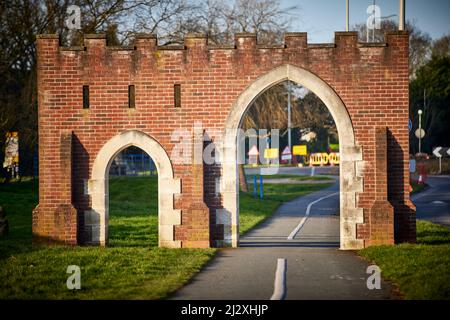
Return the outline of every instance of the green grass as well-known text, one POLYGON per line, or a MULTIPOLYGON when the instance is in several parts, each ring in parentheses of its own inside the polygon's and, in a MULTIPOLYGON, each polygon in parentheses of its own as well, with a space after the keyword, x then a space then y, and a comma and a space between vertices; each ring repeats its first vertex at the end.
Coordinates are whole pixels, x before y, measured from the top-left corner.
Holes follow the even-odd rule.
POLYGON ((119 177, 110 179, 110 206, 109 245, 114 247, 117 246, 134 246, 132 247, 147 246, 156 247, 158 243, 158 225, 157 176, 150 177, 119 177))
POLYGON ((416 193, 423 191, 427 186, 426 184, 418 184, 418 182, 414 181, 411 182, 412 189, 413 189, 411 193, 413 194, 416 193))
MULTIPOLYGON (((252 192, 246 193, 240 192, 240 215, 239 219, 240 225, 239 229, 241 234, 243 234, 266 219, 284 202, 286 202, 315 191, 331 186, 333 184, 293 184, 289 185, 279 184, 266 184, 264 187, 264 199, 254 198, 252 192)), ((259 183, 258 185, 258 193, 259 191, 259 183)), ((252 188, 249 185, 249 190, 252 188)))
MULTIPOLYGON (((37 181, 16 182, 6 185, 0 183, 0 204, 5 208, 10 225, 10 235, 0 238, 0 299, 161 299, 166 297, 185 283, 210 259, 214 256, 215 249, 171 249, 157 248, 157 177, 121 177, 110 179, 110 193, 109 246, 105 248, 95 247, 31 246, 31 213, 38 201, 38 190, 37 181), (72 291, 66 288, 67 270, 68 265, 78 265, 81 269, 81 290, 72 291)), ((247 231, 271 215, 282 202, 328 186, 328 184, 314 185, 265 185, 265 200, 254 199, 250 194, 242 194, 240 199, 241 209, 240 220, 242 233, 247 231)))
POLYGON ((383 277, 392 281, 397 284, 405 299, 450 299, 450 228, 423 221, 417 221, 417 244, 402 244, 394 246, 386 246, 370 247, 359 251, 360 255, 368 260, 373 262, 381 268, 383 277))
POLYGON ((105 248, 93 247, 44 247, 31 245, 31 212, 37 202, 37 183, 32 181, 0 186, 0 202, 6 210, 10 226, 10 235, 0 239, 0 299, 157 299, 164 298, 190 279, 214 255, 215 249, 171 249, 157 248, 156 205, 156 178, 113 178, 110 185, 110 247, 105 248), (68 265, 78 265, 81 269, 81 290, 70 291, 66 287, 67 276, 66 271, 68 265))
MULTIPOLYGON (((6 257, 11 253, 18 253, 32 251, 31 242, 31 213, 38 201, 38 182, 35 180, 30 180, 25 182, 16 182, 8 184, 0 184, 0 205, 4 208, 10 227, 10 234, 6 237, 0 237, 0 260, 6 257)), ((2 272, 1 266, 0 268, 0 272, 2 272)))

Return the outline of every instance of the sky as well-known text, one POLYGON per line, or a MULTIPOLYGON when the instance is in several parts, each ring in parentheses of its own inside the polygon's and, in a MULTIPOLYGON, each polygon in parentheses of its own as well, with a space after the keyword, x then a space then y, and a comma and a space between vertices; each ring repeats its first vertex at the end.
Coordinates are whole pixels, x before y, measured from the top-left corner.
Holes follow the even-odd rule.
MULTIPOLYGON (((299 9, 292 24, 291 31, 295 31, 308 32, 308 43, 322 43, 333 42, 335 31, 345 31, 345 0, 281 0, 281 5, 284 7, 299 6, 299 9)), ((406 0, 406 19, 413 21, 423 31, 427 32, 434 40, 450 32, 450 0, 406 0)), ((350 26, 360 23, 365 23, 369 16, 366 12, 368 6, 373 4, 373 0, 350 0, 350 26)), ((376 0, 376 4, 380 7, 382 17, 393 15, 398 15, 393 18, 398 22, 399 0, 376 0)))

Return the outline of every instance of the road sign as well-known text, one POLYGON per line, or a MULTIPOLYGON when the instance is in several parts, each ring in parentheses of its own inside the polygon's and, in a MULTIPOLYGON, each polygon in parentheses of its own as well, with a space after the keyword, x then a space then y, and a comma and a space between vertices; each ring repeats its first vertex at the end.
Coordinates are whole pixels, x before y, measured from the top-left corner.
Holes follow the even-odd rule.
POLYGON ((248 153, 248 156, 258 156, 259 154, 259 152, 256 145, 254 145, 250 150, 248 153))
POLYGON ((305 156, 307 155, 307 146, 305 145, 295 145, 297 146, 293 146, 293 153, 294 155, 305 156))
POLYGON ((282 153, 281 160, 290 160, 292 159, 292 155, 289 147, 287 146, 286 146, 282 153))
POLYGON ((18 132, 7 132, 6 134, 5 153, 5 157, 3 165, 4 168, 9 168, 14 166, 18 164, 19 162, 19 141, 18 132))
POLYGON ((424 138, 425 135, 425 131, 422 129, 417 129, 415 132, 415 136, 419 139, 420 139, 424 138))
POLYGON ((433 150, 433 154, 438 158, 439 158, 439 173, 443 172, 442 171, 442 157, 449 156, 450 156, 450 148, 449 148, 438 147, 433 150))
POLYGON ((254 145, 250 150, 248 153, 249 159, 249 164, 254 165, 252 166, 257 166, 258 162, 259 151, 258 150, 256 145, 254 145))
POLYGON ((434 149, 433 152, 434 155, 439 158, 447 156, 450 156, 450 148, 448 148, 438 147, 434 149))
POLYGON ((437 157, 440 157, 438 158, 442 157, 442 154, 440 152, 442 149, 442 147, 438 147, 433 150, 433 154, 437 157))
POLYGON ((7 169, 7 171, 11 173, 11 178, 18 177, 19 167, 19 141, 18 132, 7 132, 6 135, 5 154, 5 158, 3 163, 3 167, 7 169))
POLYGON ((264 158, 267 159, 278 159, 279 155, 279 150, 277 149, 265 149, 264 152, 264 158))

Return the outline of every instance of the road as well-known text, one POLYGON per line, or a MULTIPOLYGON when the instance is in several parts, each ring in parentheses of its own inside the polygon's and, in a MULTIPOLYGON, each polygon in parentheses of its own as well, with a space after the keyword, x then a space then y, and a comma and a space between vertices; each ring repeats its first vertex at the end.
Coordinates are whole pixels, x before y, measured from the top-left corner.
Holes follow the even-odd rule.
MULTIPOLYGON (((283 174, 304 175, 311 175, 312 167, 279 167, 276 174, 283 174)), ((334 167, 326 166, 322 167, 316 166, 318 167, 314 167, 314 175, 333 175, 338 177, 339 173, 339 167, 334 167)), ((245 171, 246 175, 250 175, 259 174, 262 170, 259 168, 246 168, 245 171)), ((270 168, 273 169, 275 168, 270 168)))
POLYGON ((184 287, 175 293, 171 298, 187 300, 204 299, 222 300, 289 299, 293 300, 310 299, 387 299, 391 297, 391 286, 382 280, 380 290, 368 290, 366 282, 369 276, 366 272, 368 265, 353 252, 339 250, 339 209, 338 182, 331 187, 283 204, 272 217, 255 229, 242 237, 239 248, 221 249, 212 261, 184 287))
MULTIPOLYGON (((417 219, 427 220, 436 223, 450 227, 450 176, 442 176, 429 176, 427 182, 429 188, 422 192, 411 196, 411 200, 414 202, 417 208, 417 219)), ((309 167, 298 168, 294 167, 280 167, 278 174, 309 175, 311 174, 311 168, 309 167)), ((316 175, 328 175, 331 177, 338 179, 339 167, 326 167, 315 167, 314 171, 316 175)), ((260 169, 247 168, 245 171, 247 175, 251 175, 258 174, 260 169)))
POLYGON ((450 227, 450 176, 429 176, 427 182, 429 188, 422 192, 411 196, 411 199, 416 206, 417 219, 421 219, 444 225, 450 227))

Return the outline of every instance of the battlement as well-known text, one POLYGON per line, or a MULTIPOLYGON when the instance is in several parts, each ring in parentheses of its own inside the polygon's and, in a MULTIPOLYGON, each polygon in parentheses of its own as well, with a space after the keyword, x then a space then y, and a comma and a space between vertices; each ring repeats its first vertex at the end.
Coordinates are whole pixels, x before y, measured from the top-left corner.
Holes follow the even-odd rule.
POLYGON ((334 43, 324 44, 308 44, 307 33, 285 33, 283 44, 270 45, 258 43, 256 34, 248 33, 236 33, 234 45, 220 46, 210 45, 206 36, 201 34, 189 34, 185 37, 183 45, 171 45, 159 46, 156 34, 138 34, 132 46, 107 46, 106 34, 84 34, 83 46, 75 47, 62 47, 58 35, 37 35, 38 61, 41 69, 54 70, 53 76, 77 73, 84 76, 86 83, 95 77, 107 76, 134 75, 144 72, 177 74, 181 76, 202 69, 217 72, 221 69, 233 70, 236 75, 263 66, 269 69, 284 63, 294 64, 307 69, 312 69, 326 61, 341 64, 339 72, 349 73, 345 69, 351 67, 360 68, 356 73, 364 72, 367 66, 396 64, 408 56, 408 32, 398 32, 386 33, 386 43, 360 43, 356 32, 336 32, 334 43))
POLYGON ((68 47, 60 46, 60 40, 58 35, 54 34, 45 34, 37 35, 38 42, 42 42, 66 51, 88 51, 92 47, 104 47, 109 50, 126 51, 140 50, 142 48, 155 51, 172 50, 188 50, 196 47, 208 50, 227 50, 260 49, 264 50, 271 49, 277 50, 284 49, 310 49, 341 48, 350 46, 363 48, 380 47, 385 47, 396 42, 395 38, 402 37, 408 37, 408 31, 385 32, 385 42, 371 43, 359 42, 357 32, 335 32, 334 43, 308 43, 307 38, 307 33, 303 32, 290 32, 284 34, 284 44, 259 44, 256 33, 239 33, 235 34, 235 38, 234 45, 209 45, 207 36, 203 34, 193 33, 186 35, 183 45, 158 45, 158 40, 157 35, 144 33, 136 35, 133 45, 127 46, 108 46, 106 39, 106 34, 85 34, 83 46, 68 47))

